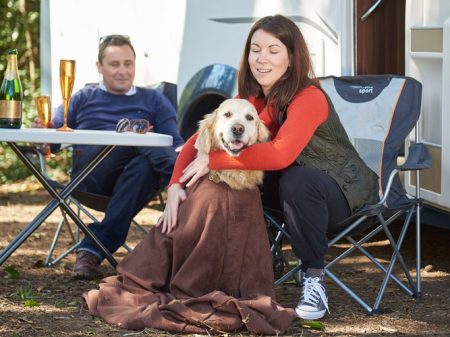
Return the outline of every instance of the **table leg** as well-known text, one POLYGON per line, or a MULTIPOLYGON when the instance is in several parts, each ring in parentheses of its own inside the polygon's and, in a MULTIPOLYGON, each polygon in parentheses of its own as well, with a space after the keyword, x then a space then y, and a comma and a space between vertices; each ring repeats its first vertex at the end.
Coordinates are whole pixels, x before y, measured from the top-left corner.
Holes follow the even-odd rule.
POLYGON ((26 227, 5 247, 0 253, 0 265, 2 265, 16 249, 18 249, 23 242, 37 229, 58 206, 59 204, 56 199, 52 199, 47 205, 33 220, 30 224, 26 227))
POLYGON ((42 223, 58 206, 61 206, 83 232, 90 239, 94 242, 106 257, 113 267, 117 266, 117 262, 112 255, 96 237, 71 208, 66 201, 72 192, 82 181, 115 147, 114 145, 105 146, 77 176, 67 185, 59 193, 50 185, 41 172, 36 169, 28 158, 20 150, 15 143, 8 143, 14 151, 53 198, 40 214, 25 228, 19 233, 16 237, 0 254, 0 266, 19 247, 42 223))

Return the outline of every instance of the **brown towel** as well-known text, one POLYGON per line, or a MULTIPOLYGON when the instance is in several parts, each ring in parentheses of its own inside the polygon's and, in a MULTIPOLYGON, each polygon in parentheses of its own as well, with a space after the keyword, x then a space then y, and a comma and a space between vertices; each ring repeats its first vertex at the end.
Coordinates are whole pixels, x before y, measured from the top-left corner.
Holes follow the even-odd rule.
POLYGON ((232 190, 222 183, 216 184, 205 178, 188 190, 188 198, 180 206, 178 226, 171 234, 163 235, 158 228, 152 229, 142 242, 117 267, 118 275, 106 278, 101 282, 99 290, 92 290, 83 295, 92 314, 102 317, 108 322, 129 329, 139 330, 148 327, 174 332, 205 333, 205 330, 234 332, 246 328, 249 332, 257 334, 276 334, 285 332, 295 317, 294 311, 280 306, 274 299, 272 263, 259 194, 259 190, 243 191, 232 190))

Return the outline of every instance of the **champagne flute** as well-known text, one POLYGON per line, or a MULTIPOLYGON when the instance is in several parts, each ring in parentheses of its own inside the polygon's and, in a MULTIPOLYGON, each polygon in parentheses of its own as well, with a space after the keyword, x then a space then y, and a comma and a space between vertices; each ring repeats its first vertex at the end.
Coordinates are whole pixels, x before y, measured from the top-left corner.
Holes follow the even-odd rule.
MULTIPOLYGON (((40 120, 46 128, 52 127, 52 123, 51 118, 52 117, 51 110, 51 105, 50 96, 36 96, 35 100, 37 115, 40 120)), ((52 156, 49 144, 42 144, 42 146, 39 146, 40 150, 45 154, 46 158, 51 158, 52 156)))
POLYGON ((35 99, 36 108, 37 112, 37 115, 41 122, 43 123, 46 128, 52 127, 51 116, 52 118, 51 109, 51 105, 50 96, 37 96, 35 99))
POLYGON ((60 83, 63 101, 64 111, 64 122, 63 126, 57 129, 57 131, 74 131, 67 126, 67 117, 69 104, 72 93, 74 83, 75 79, 75 60, 60 60, 60 83))

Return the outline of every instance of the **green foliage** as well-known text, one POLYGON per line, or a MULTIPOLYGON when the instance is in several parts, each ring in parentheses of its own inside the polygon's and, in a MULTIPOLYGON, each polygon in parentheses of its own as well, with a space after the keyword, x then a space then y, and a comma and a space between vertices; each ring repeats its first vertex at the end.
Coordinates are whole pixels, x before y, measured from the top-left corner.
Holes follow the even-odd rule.
MULTIPOLYGON (((3 73, 6 67, 6 53, 9 48, 17 48, 19 53, 18 58, 18 65, 25 96, 37 96, 29 91, 30 77, 30 70, 28 66, 30 60, 33 60, 35 64, 39 67, 39 46, 40 0, 0 0, 0 17, 2 17, 2 23, 0 31, 0 71, 3 79, 3 73), (28 33, 32 44, 28 45, 31 54, 28 53, 26 35, 28 33), (21 6, 22 1, 25 6, 21 6)), ((38 73, 32 75, 39 75, 38 73)))
POLYGON ((15 294, 19 299, 24 301, 26 300, 30 300, 34 298, 34 295, 31 289, 27 287, 23 288, 22 286, 15 294))
POLYGON ((32 107, 33 98, 38 95, 38 92, 31 92, 30 89, 35 86, 36 90, 40 87, 39 55, 40 47, 39 41, 40 33, 40 0, 0 0, 0 15, 3 19, 0 31, 0 69, 1 79, 3 79, 5 69, 7 64, 6 57, 7 50, 13 48, 17 48, 19 53, 18 58, 18 66, 24 93, 23 111, 25 112, 24 119, 24 125, 29 126, 31 122, 31 118, 34 114, 32 107), (31 61, 36 65, 35 72, 31 75, 29 65, 31 61), (31 78, 37 78, 37 83, 31 83, 31 78), (26 37, 29 34, 28 46, 26 37), (22 1, 25 6, 20 6, 22 1))
POLYGON ((30 288, 26 287, 26 288, 21 287, 15 294, 16 297, 23 301, 24 308, 25 307, 32 308, 40 305, 38 301, 34 300, 35 296, 30 288))
MULTIPOLYGON (((4 143, 4 146, 0 146, 0 184, 5 183, 22 180, 31 175, 30 171, 25 166, 18 158, 11 148, 4 143)), ((58 181, 57 177, 66 175, 71 165, 71 155, 70 151, 62 151, 57 154, 57 156, 46 161, 47 169, 48 172, 51 177, 55 177, 58 181)))
MULTIPOLYGON (((40 48, 39 39, 40 29, 40 0, 0 0, 0 17, 3 19, 0 27, 0 82, 3 78, 7 63, 6 58, 7 50, 11 48, 17 48, 19 52, 18 59, 18 67, 24 93, 23 110, 23 125, 29 127, 35 115, 33 99, 40 93, 40 70, 39 66, 40 62, 39 56, 40 48), (30 63, 35 64, 35 69, 32 75, 30 72, 30 63), (29 38, 27 43, 27 33, 29 38)), ((13 152, 6 144, 0 144, 0 183, 22 179, 30 175, 30 173, 13 152)))
POLYGON ((14 266, 6 266, 4 269, 4 270, 7 274, 6 277, 12 279, 18 279, 20 276, 20 272, 16 270, 14 266))

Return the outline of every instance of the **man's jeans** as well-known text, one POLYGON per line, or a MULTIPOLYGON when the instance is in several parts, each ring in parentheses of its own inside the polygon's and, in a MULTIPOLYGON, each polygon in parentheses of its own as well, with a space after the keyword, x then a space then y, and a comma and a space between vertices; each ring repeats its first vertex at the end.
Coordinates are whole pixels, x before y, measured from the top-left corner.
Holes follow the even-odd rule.
MULTIPOLYGON (((117 147, 101 162, 79 186, 79 190, 111 197, 101 223, 93 223, 88 226, 96 236, 112 254, 125 242, 131 222, 135 215, 151 200, 158 188, 164 188, 169 182, 177 155, 173 148, 163 147, 117 147)), ((88 146, 74 152, 72 170, 72 176, 76 175, 83 166, 101 149, 97 146, 88 146)), ((89 239, 84 238, 77 251, 88 251, 103 259, 104 257, 99 250, 89 239)))

